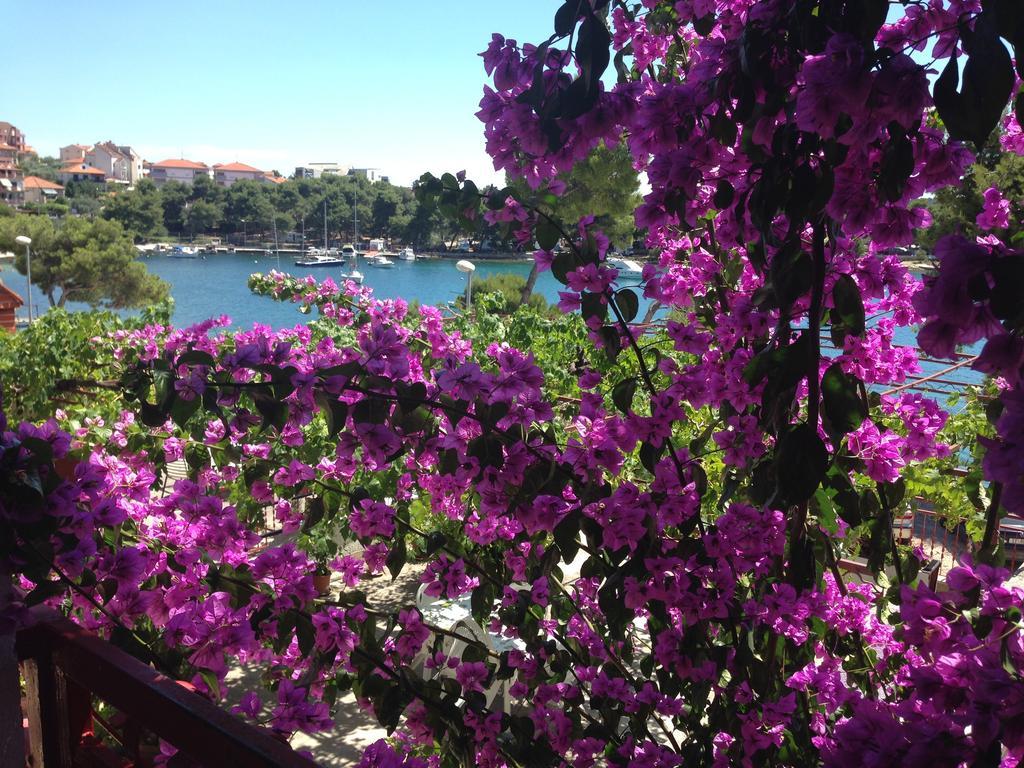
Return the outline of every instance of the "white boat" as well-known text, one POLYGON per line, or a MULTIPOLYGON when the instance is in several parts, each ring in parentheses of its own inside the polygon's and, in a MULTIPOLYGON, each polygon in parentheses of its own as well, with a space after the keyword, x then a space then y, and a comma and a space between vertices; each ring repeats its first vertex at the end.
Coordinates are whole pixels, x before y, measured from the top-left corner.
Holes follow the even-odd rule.
POLYGON ((410 247, 406 247, 398 251, 397 258, 404 261, 414 261, 416 257, 414 250, 410 247))
POLYGON ((611 257, 606 260, 608 265, 617 269, 619 273, 619 277, 629 279, 641 279, 643 270, 642 266, 637 262, 633 260, 619 257, 611 257))
POLYGON ((294 263, 296 266, 309 267, 319 267, 342 266, 346 264, 346 260, 336 255, 332 255, 321 251, 317 251, 313 254, 307 253, 306 256, 295 259, 294 263))
POLYGON ((364 255, 364 260, 371 266, 389 268, 394 266, 394 261, 382 254, 377 254, 369 255, 364 255))
POLYGON ((170 256, 172 258, 182 258, 193 259, 197 258, 198 253, 198 249, 190 246, 175 246, 170 256))

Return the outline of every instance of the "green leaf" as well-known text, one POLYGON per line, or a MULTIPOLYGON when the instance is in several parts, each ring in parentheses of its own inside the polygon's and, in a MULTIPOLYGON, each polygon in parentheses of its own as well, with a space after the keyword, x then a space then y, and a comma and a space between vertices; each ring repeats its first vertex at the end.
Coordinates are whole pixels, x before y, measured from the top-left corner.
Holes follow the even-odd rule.
POLYGON ((58 581, 43 581, 37 585, 25 596, 24 601, 26 606, 34 606, 46 600, 63 594, 67 589, 66 585, 62 582, 58 581))
POLYGON ((254 397, 254 403, 263 420, 262 425, 263 429, 272 426, 279 431, 282 431, 287 421, 289 408, 287 404, 276 400, 267 396, 261 395, 254 397))
POLYGON ((794 505, 805 501, 812 496, 824 477, 828 464, 828 452, 816 429, 808 424, 802 423, 791 428, 780 437, 775 450, 775 469, 780 498, 788 505, 794 505))
POLYGON ((191 350, 184 353, 177 358, 176 365, 194 365, 215 366, 215 359, 208 353, 201 350, 191 350))
POLYGON ((301 528, 302 533, 307 533, 321 521, 324 517, 326 509, 322 498, 315 496, 311 496, 306 499, 306 515, 301 528))
POLYGON ((212 696, 215 701, 219 701, 221 697, 219 680, 217 674, 211 670, 207 669, 199 669, 198 672, 202 680, 210 691, 212 696))
POLYGON ((969 55, 958 93, 959 67, 956 55, 951 58, 935 83, 933 97, 939 116, 953 139, 973 141, 978 148, 983 147, 998 123, 1012 91, 1014 80, 1012 61, 996 30, 994 13, 986 11, 976 21, 973 34, 962 38, 965 49, 969 55))
POLYGON ((831 434, 844 435, 857 429, 868 415, 866 407, 860 397, 858 378, 844 374, 840 363, 835 363, 826 370, 821 382, 821 388, 825 414, 831 427, 831 434))
POLYGON ((639 300, 635 291, 628 288, 623 288, 616 292, 614 296, 614 300, 622 315, 624 321, 628 323, 633 321, 637 316, 639 308, 639 300))
POLYGON ((865 333, 865 311, 859 288, 853 278, 849 275, 842 275, 834 285, 832 294, 833 300, 833 308, 830 313, 832 327, 831 332, 832 339, 836 346, 842 348, 846 336, 851 335, 859 337, 865 333))
POLYGON ((622 413, 627 414, 630 412, 635 394, 638 384, 636 377, 631 377, 621 381, 613 387, 612 397, 613 403, 622 413))
POLYGON ((335 397, 317 389, 315 398, 324 416, 328 429, 328 435, 332 438, 336 436, 344 426, 348 413, 348 405, 340 401, 335 397))
POLYGON ((553 276, 563 285, 568 283, 568 272, 572 271, 579 267, 580 265, 575 253, 570 249, 565 251, 557 252, 553 258, 551 268, 553 276))
POLYGON ((713 198, 713 203, 715 208, 721 211, 729 207, 732 203, 735 197, 735 190, 729 181, 723 179, 718 182, 713 198))
POLYGON ((304 657, 308 657, 312 653, 315 643, 315 630, 310 617, 306 613, 296 612, 295 614, 296 618, 295 627, 298 645, 300 652, 304 657))
POLYGON ((180 396, 175 398, 170 411, 171 416, 174 421, 179 427, 183 427, 195 413, 197 413, 201 405, 201 400, 199 396, 195 396, 188 400, 184 399, 180 396))
POLYGON ((656 465, 660 460, 665 449, 665 444, 657 447, 646 441, 641 444, 639 455, 642 465, 653 475, 656 465))
POLYGON ((400 533, 395 542, 389 551, 385 563, 394 581, 401 572, 407 560, 407 547, 404 535, 400 533))
POLYGON ((561 233, 557 225, 545 216, 538 216, 535 232, 537 242, 541 249, 550 251, 556 247, 561 237, 561 233))
POLYGON ((608 316, 608 305, 604 300, 602 294, 585 291, 581 294, 581 314, 585 321, 595 316, 603 324, 608 316))

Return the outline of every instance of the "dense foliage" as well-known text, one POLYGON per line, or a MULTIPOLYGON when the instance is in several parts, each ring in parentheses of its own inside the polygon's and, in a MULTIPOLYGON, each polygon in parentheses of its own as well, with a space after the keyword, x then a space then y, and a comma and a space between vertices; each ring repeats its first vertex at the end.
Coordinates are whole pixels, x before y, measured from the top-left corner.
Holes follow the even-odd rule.
POLYGON ((131 240, 117 223, 99 219, 69 217, 57 223, 44 215, 20 215, 0 220, 0 249, 15 252, 15 268, 24 275, 28 269, 28 253, 25 247, 16 241, 17 236, 28 236, 31 240, 31 280, 46 296, 51 307, 64 307, 67 301, 112 308, 142 307, 161 302, 168 297, 168 286, 136 259, 137 254, 131 240))
MULTIPOLYGON (((461 176, 423 177, 418 198, 466 226, 483 218, 537 249, 535 261, 566 285, 559 307, 579 311, 561 326, 536 315, 446 320, 438 310, 373 299, 363 288, 253 275, 251 288, 319 314, 305 327, 225 333, 219 320, 182 330, 155 326, 114 334, 112 363, 130 408, 110 417, 11 427, 3 435, 5 559, 35 602, 47 599, 218 698, 230 661, 264 665, 272 697, 246 692, 237 711, 282 731, 329 728, 331 704, 349 687, 396 737, 370 747, 361 765, 737 765, 1016 766, 1024 755, 1024 591, 1005 586, 996 533, 1003 512, 1024 510, 1023 254, 1014 248, 1007 196, 986 191, 975 239, 953 233, 935 243, 936 274, 922 285, 889 253, 929 223, 920 196, 959 183, 996 126, 1019 83, 1007 47, 1024 43, 1024 16, 1015 2, 935 1, 892 8, 879 0, 687 0, 643 3, 567 0, 556 11, 554 35, 536 47, 495 36, 483 57, 492 80, 479 111, 494 163, 542 195, 562 192, 559 177, 601 145, 624 144, 652 187, 635 213, 659 262, 645 267, 643 293, 672 310, 660 331, 638 324, 639 297, 607 262, 609 242, 590 215, 570 222, 512 189, 483 191, 461 176), (975 486, 978 552, 947 572, 942 593, 917 581, 921 552, 896 545, 891 526, 918 465, 976 449, 983 455, 975 486), (918 368, 916 350, 893 343, 897 328, 917 324, 921 349, 938 358, 984 339, 975 368, 992 376, 991 426, 975 445, 944 445, 947 416, 935 401, 896 387, 918 368), (360 587, 367 573, 402 572, 411 550, 427 554, 424 595, 464 602, 498 645, 460 636, 459 652, 448 655, 450 628, 433 626, 416 607, 379 611, 360 587), (327 600, 316 596, 311 576, 320 552, 299 550, 291 536, 355 539, 363 548, 333 561, 349 589, 327 600), (855 551, 865 557, 879 584, 845 583, 839 560, 855 551), (156 493, 169 462, 185 460, 190 476, 156 493), (915 48, 943 63, 932 87, 915 48), (618 82, 604 86, 613 60, 618 82)), ((1018 116, 1005 117, 1004 150, 1024 152, 1018 116)))

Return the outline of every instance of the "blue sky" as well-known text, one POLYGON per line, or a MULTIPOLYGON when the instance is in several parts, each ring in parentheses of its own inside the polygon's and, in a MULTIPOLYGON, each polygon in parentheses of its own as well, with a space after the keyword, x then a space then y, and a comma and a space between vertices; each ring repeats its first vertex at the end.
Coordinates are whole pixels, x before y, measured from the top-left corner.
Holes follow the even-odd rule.
POLYGON ((209 163, 238 161, 290 175, 295 166, 322 160, 378 168, 396 183, 408 183, 424 171, 466 170, 472 179, 499 180, 484 152, 482 125, 474 116, 486 78, 479 55, 495 31, 521 41, 538 42, 551 33, 555 0, 519 0, 510 3, 487 0, 245 0, 163 0, 38 0, 11 4, 5 10, 4 72, 0 78, 0 118, 18 126, 41 154, 55 154, 61 145, 108 140, 133 145, 150 161, 180 156, 209 163))

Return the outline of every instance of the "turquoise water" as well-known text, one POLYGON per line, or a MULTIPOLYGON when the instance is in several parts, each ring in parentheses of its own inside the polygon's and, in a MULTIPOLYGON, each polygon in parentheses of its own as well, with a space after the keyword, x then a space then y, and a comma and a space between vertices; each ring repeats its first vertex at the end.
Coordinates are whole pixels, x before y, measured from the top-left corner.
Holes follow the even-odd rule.
MULTIPOLYGON (((299 313, 294 304, 277 302, 265 297, 254 296, 247 288, 248 276, 254 272, 267 272, 278 267, 278 260, 272 257, 230 253, 191 259, 179 259, 157 254, 143 259, 149 269, 169 283, 175 303, 173 322, 180 327, 223 314, 229 315, 235 328, 249 328, 256 322, 280 328, 305 322, 308 317, 299 313)), ((464 294, 466 277, 456 269, 454 259, 426 259, 413 262, 396 261, 392 268, 379 268, 361 263, 360 268, 365 277, 364 285, 373 289, 375 295, 382 298, 401 298, 426 304, 443 305, 464 294)), ((499 273, 529 274, 529 261, 477 262, 475 280, 499 273)), ((290 255, 281 257, 279 269, 297 276, 311 275, 321 280, 329 277, 339 281, 344 271, 338 267, 308 269, 295 266, 290 255)), ((956 390, 963 383, 977 383, 982 377, 976 372, 964 367, 941 377, 957 385, 935 384, 932 396, 941 397, 940 392, 956 390)), ((539 275, 535 290, 553 303, 557 302, 561 286, 548 271, 539 275)), ((9 263, 0 267, 0 278, 21 295, 25 297, 26 281, 9 263)), ((896 331, 895 344, 916 347, 916 329, 901 328, 896 331)), ((37 316, 49 303, 37 288, 33 292, 37 316)), ((924 362, 921 375, 934 373, 949 365, 924 362)), ((86 309, 83 305, 69 304, 69 309, 86 309)), ((641 316, 649 303, 641 299, 641 316)), ((977 353, 980 344, 968 351, 977 353)))
MULTIPOLYGON (((156 255, 143 259, 149 270, 169 283, 175 303, 174 325, 184 326, 223 314, 229 315, 235 328, 248 328, 258 321, 276 328, 292 326, 307 320, 294 305, 252 295, 247 286, 248 277, 255 272, 268 272, 279 267, 277 258, 234 253, 210 255, 205 258, 185 259, 156 255)), ((454 259, 425 259, 411 262, 397 260, 392 268, 380 268, 360 263, 360 269, 365 278, 363 285, 373 289, 374 295, 381 298, 400 298, 425 304, 444 305, 465 293, 465 276, 456 269, 454 259)), ((527 261, 481 262, 476 262, 475 280, 499 273, 512 273, 527 277, 531 266, 527 261)), ((296 276, 312 275, 320 281, 329 277, 340 283, 344 269, 335 267, 309 269, 294 266, 292 256, 281 256, 280 270, 296 276)), ((565 289, 547 272, 538 276, 536 291, 554 304, 558 299, 558 289, 565 289)), ((0 270, 0 278, 21 296, 26 296, 26 279, 6 263, 0 270)), ((34 286, 33 293, 36 315, 50 306, 43 294, 34 286)), ((68 309, 86 309, 70 301, 68 309)), ((24 307, 18 314, 26 315, 24 307)))

